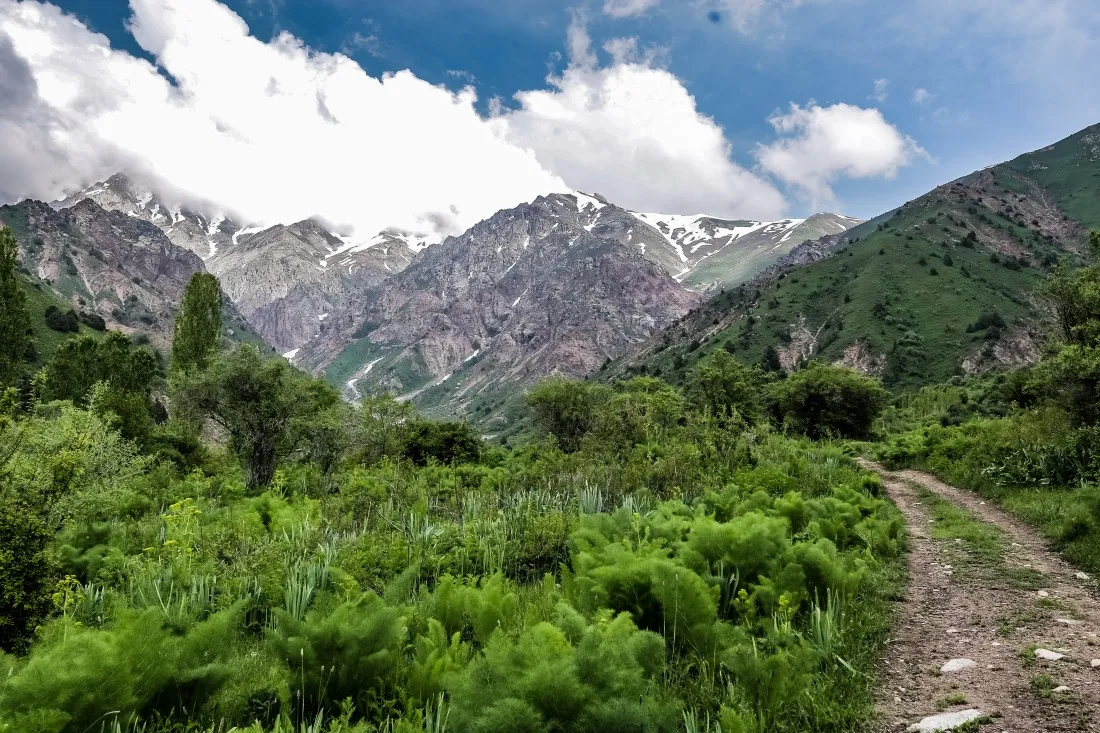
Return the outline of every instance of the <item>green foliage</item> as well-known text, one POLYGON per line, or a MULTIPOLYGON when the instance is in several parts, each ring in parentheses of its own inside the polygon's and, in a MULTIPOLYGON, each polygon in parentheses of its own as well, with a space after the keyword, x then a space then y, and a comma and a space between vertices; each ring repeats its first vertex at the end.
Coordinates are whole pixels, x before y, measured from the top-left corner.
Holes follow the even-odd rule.
POLYGON ((175 321, 172 348, 172 363, 174 369, 182 371, 205 368, 209 358, 219 350, 221 340, 222 296, 219 280, 209 273, 196 273, 191 278, 184 292, 175 321))
POLYGON ((85 405, 94 384, 104 382, 117 391, 147 396, 157 371, 156 357, 148 348, 136 347, 125 334, 110 331, 105 338, 86 336, 72 339, 60 347, 39 378, 39 395, 45 400, 68 400, 78 405, 85 405))
POLYGON ((738 415, 750 422, 757 422, 762 416, 762 391, 764 376, 737 361, 725 350, 714 352, 698 364, 689 377, 685 393, 687 398, 696 410, 709 410, 711 414, 725 418, 738 415))
POLYGON ((234 632, 240 615, 229 610, 211 618, 182 635, 166 625, 156 610, 122 614, 112 629, 68 628, 74 625, 63 619, 53 624, 32 657, 12 669, 0 695, 0 719, 14 731, 30 733, 81 733, 112 719, 148 718, 156 714, 169 715, 179 710, 201 711, 212 704, 211 693, 231 680, 234 673, 233 649, 239 645, 234 632))
POLYGON ((526 400, 536 425, 545 432, 553 436, 562 450, 568 453, 576 451, 580 447, 581 439, 593 428, 596 406, 607 398, 604 391, 589 383, 561 378, 552 378, 543 381, 529 391, 526 400))
POLYGON ((423 466, 433 461, 444 464, 475 462, 482 453, 482 442, 480 437, 470 425, 462 421, 444 422, 416 419, 403 423, 400 430, 401 454, 415 465, 423 466))
POLYGON ((376 595, 370 594, 353 602, 341 604, 327 614, 312 612, 302 621, 280 610, 276 631, 271 635, 270 642, 273 653, 295 672, 291 691, 294 700, 312 715, 317 711, 336 714, 342 701, 351 700, 359 710, 369 710, 396 693, 398 667, 406 633, 406 621, 399 608, 388 607, 376 595))
MULTIPOLYGON (((1060 393, 1063 403, 1080 425, 1100 425, 1100 264, 1073 270, 1063 263, 1044 290, 1054 304, 1061 331, 1062 343, 1045 362, 1043 367, 1052 389, 1060 393)), ((1093 231, 1090 237, 1090 246, 1095 256, 1100 256, 1100 231, 1093 231)))
POLYGON ((528 628, 516 640, 497 634, 462 675, 456 675, 448 686, 451 694, 450 723, 457 730, 490 733, 502 731, 574 731, 582 732, 677 731, 677 717, 670 703, 652 692, 664 667, 664 643, 659 635, 638 631, 628 615, 602 616, 591 626, 569 606, 561 603, 556 611, 557 625, 546 621, 528 628))
POLYGON ((149 423, 148 396, 98 379, 81 407, 65 401, 18 408, 17 393, 4 393, 0 429, 21 437, 0 454, 0 580, 19 610, 0 619, 5 646, 20 656, 0 656, 0 731, 186 730, 410 731, 425 730, 678 730, 686 710, 744 730, 852 730, 871 713, 868 677, 853 675, 836 658, 866 676, 884 636, 886 592, 881 578, 897 571, 903 535, 896 510, 875 496, 882 488, 838 449, 775 435, 763 420, 749 428, 740 415, 762 401, 755 374, 717 361, 693 400, 658 379, 643 377, 604 386, 573 452, 542 440, 517 450, 489 447, 464 423, 430 423, 390 397, 368 397, 357 411, 340 403, 330 388, 246 346, 173 376, 168 422, 149 423), (269 449, 276 459, 261 467, 253 456, 269 449))
POLYGON ((820 438, 829 436, 855 438, 866 437, 871 431, 874 422, 886 405, 888 394, 877 380, 840 367, 814 362, 773 386, 772 397, 786 425, 813 438, 820 438))
POLYGON ((21 365, 29 343, 30 318, 26 304, 26 299, 18 281, 17 270, 18 246, 10 228, 0 228, 0 344, 4 344, 0 351, 0 388, 13 383, 21 370, 21 365))
POLYGON ((375 465, 385 458, 396 459, 402 454, 402 426, 416 417, 416 409, 409 403, 396 400, 390 395, 365 396, 361 401, 358 412, 359 422, 354 432, 353 441, 359 452, 359 460, 369 466, 375 465))
POLYGON ((44 313, 45 324, 52 330, 64 333, 79 333, 81 321, 74 309, 70 309, 64 312, 52 305, 47 307, 44 313))
POLYGON ((197 419, 209 419, 225 431, 244 470, 248 487, 253 490, 263 489, 271 483, 280 460, 300 447, 305 441, 310 422, 319 412, 336 404, 339 396, 330 387, 299 372, 282 359, 264 359, 254 347, 241 344, 233 352, 213 358, 207 369, 174 374, 173 394, 181 412, 197 419))

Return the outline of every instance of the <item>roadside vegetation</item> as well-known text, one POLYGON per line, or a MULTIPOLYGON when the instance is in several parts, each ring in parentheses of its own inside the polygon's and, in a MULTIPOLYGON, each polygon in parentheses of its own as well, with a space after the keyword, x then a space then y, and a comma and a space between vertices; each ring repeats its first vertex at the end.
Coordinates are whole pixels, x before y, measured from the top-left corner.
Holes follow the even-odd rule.
MULTIPOLYGON (((1012 373, 976 380, 957 380, 904 396, 883 416, 878 428, 889 437, 877 448, 877 457, 893 468, 916 467, 931 471, 947 482, 977 492, 1039 528, 1072 563, 1091 573, 1100 573, 1100 490, 1095 486, 1100 472, 1100 264, 1074 269, 1063 265, 1047 282, 1043 291, 1053 306, 1058 324, 1039 363, 1012 373)), ((1100 257, 1100 233, 1094 231, 1089 242, 1094 254, 1100 257)))

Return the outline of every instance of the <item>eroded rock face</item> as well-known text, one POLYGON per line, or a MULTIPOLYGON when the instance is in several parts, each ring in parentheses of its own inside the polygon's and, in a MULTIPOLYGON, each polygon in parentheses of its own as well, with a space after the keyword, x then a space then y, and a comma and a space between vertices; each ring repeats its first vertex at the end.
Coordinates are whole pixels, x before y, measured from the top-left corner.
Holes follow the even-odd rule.
POLYGON ((411 396, 436 387, 447 393, 441 399, 467 400, 476 393, 511 388, 554 372, 581 376, 684 314, 698 302, 698 296, 679 285, 663 268, 644 257, 639 248, 589 232, 572 196, 554 195, 499 213, 463 234, 426 249, 404 272, 359 295, 354 307, 325 323, 320 337, 305 348, 298 361, 321 370, 337 361, 341 381, 348 381, 353 392, 372 384, 411 396))
POLYGON ((1034 328, 1016 328, 995 341, 985 342, 970 355, 964 358, 961 364, 962 371, 967 374, 979 374, 993 369, 1016 368, 1035 363, 1040 358, 1041 344, 1040 337, 1034 328))
POLYGON ((91 200, 85 199, 72 206, 58 211, 41 202, 28 200, 15 205, 0 207, 0 221, 13 229, 19 241, 23 266, 47 282, 76 309, 98 313, 112 326, 127 332, 147 332, 165 344, 170 338, 176 308, 191 275, 204 270, 203 262, 197 255, 175 245, 153 224, 117 211, 106 211, 91 200))
POLYGON ((887 356, 885 353, 875 355, 866 342, 862 340, 845 347, 842 358, 834 364, 859 372, 866 376, 880 376, 885 368, 887 356))
POLYGON ((51 205, 59 211, 89 200, 108 210, 157 227, 172 243, 199 256, 208 270, 219 277, 226 293, 263 339, 283 353, 297 348, 317 334, 320 323, 345 302, 348 291, 370 287, 405 268, 426 242, 421 238, 403 232, 384 232, 364 242, 347 243, 314 220, 268 227, 240 224, 209 205, 207 214, 180 204, 166 203, 166 198, 121 173, 51 205))

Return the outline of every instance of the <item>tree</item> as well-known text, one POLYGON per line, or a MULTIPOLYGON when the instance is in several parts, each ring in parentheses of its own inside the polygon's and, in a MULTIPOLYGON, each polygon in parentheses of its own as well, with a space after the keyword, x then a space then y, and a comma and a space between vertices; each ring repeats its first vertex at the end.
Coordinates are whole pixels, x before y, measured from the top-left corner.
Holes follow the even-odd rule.
POLYGON ((793 429, 815 439, 830 437, 860 438, 869 435, 874 421, 886 405, 889 395, 878 380, 842 367, 813 362, 772 387, 772 397, 784 423, 793 429))
POLYGON ((531 408, 535 423, 545 432, 553 436, 561 450, 568 453, 579 449, 582 438, 593 428, 596 406, 604 400, 606 390, 584 382, 554 376, 543 381, 529 391, 526 399, 527 405, 531 408))
POLYGON ((72 339, 64 343, 44 370, 39 380, 40 396, 45 400, 68 400, 79 406, 85 405, 90 391, 95 384, 105 381, 113 390, 141 395, 148 399, 157 369, 156 358, 150 349, 136 346, 124 333, 112 331, 102 338, 87 336, 72 339))
POLYGON ((203 368, 210 356, 219 350, 221 335, 222 295, 219 280, 209 273, 196 273, 191 278, 185 290, 175 322, 172 350, 173 369, 184 371, 194 368, 203 368))
POLYGON ((415 464, 422 466, 432 461, 448 465, 452 464, 476 462, 480 457, 482 450, 482 442, 480 436, 466 422, 439 422, 417 419, 405 423, 401 430, 402 451, 405 457, 415 464))
POLYGON ((768 345, 762 358, 761 364, 763 371, 774 373, 780 373, 783 369, 778 352, 773 345, 768 345))
POLYGON ((636 445, 658 440, 684 418, 685 403, 681 393, 661 380, 653 377, 636 377, 632 379, 617 382, 612 393, 596 413, 593 433, 603 446, 609 446, 619 450, 627 450, 636 445))
POLYGON ((690 405, 698 411, 709 410, 711 414, 720 419, 730 416, 735 412, 751 423, 761 417, 761 386, 764 376, 759 370, 754 370, 737 361, 725 351, 718 350, 703 360, 692 371, 685 393, 690 405))
POLYGON ((11 384, 18 379, 23 359, 30 345, 29 334, 30 319, 25 300, 25 296, 18 281, 17 270, 18 246, 10 229, 4 227, 0 232, 0 345, 0 387, 11 384))
POLYGON ((396 400, 392 395, 381 395, 367 396, 362 399, 358 413, 359 421, 356 430, 355 441, 362 451, 361 460, 367 465, 374 465, 386 457, 396 458, 402 453, 401 436, 400 432, 402 425, 415 419, 417 415, 415 408, 409 403, 396 400))
MULTIPOLYGON (((1072 270, 1063 263, 1045 287, 1045 292, 1054 305, 1060 329, 1060 340, 1041 365, 1051 392, 1057 395, 1078 425, 1100 425, 1100 264, 1072 270)), ((1094 255, 1100 257, 1100 231, 1093 231, 1088 244, 1094 255)))
POLYGON ((80 320, 74 309, 70 309, 66 312, 61 311, 56 305, 49 305, 44 312, 44 319, 47 326, 52 330, 64 333, 77 333, 80 329, 80 320))
POLYGON ((136 347, 126 334, 111 331, 105 338, 83 337, 70 340, 59 349, 45 369, 40 383, 43 390, 42 397, 47 400, 68 400, 83 406, 91 389, 97 382, 105 382, 119 391, 148 394, 157 369, 156 358, 148 348, 136 347))
POLYGON ((197 421, 209 418, 229 435, 230 448, 237 456, 243 468, 248 487, 253 490, 263 489, 270 484, 280 460, 307 443, 312 420, 339 402, 339 395, 328 385, 297 370, 282 359, 264 359, 254 346, 242 345, 230 353, 211 357, 205 369, 174 373, 173 388, 174 402, 181 413, 197 421))

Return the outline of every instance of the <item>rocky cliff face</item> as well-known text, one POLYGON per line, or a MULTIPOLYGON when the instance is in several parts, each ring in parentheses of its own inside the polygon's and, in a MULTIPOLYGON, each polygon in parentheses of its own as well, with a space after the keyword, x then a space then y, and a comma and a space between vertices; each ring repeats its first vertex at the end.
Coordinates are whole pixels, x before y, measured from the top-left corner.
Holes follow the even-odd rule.
POLYGON ((405 271, 360 294, 348 310, 326 321, 320 336, 304 348, 298 362, 313 369, 324 369, 352 395, 377 387, 401 394, 464 406, 479 396, 501 394, 553 372, 581 376, 684 314, 698 302, 698 296, 679 285, 665 270, 646 258, 638 247, 591 233, 578 209, 576 196, 557 194, 497 214, 461 235, 426 249, 405 271))
POLYGON ((88 199, 107 210, 157 227, 172 243, 199 256, 209 271, 218 275, 227 294, 263 339, 283 353, 293 351, 317 334, 319 323, 343 303, 349 291, 371 286, 404 268, 426 243, 401 232, 385 232, 365 242, 347 242, 312 220, 268 227, 241 224, 222 214, 199 212, 183 206, 166 204, 161 196, 124 175, 118 174, 51 205, 56 209, 66 209, 88 199))
MULTIPOLYGON (((128 333, 147 333, 161 346, 169 344, 176 310, 184 288, 193 274, 204 270, 203 261, 197 255, 173 244, 156 225, 118 211, 106 211, 88 198, 70 207, 57 210, 41 202, 28 200, 15 205, 0 207, 0 222, 12 229, 20 243, 22 267, 48 284, 77 310, 97 313, 112 327, 128 333)), ((243 330, 244 322, 231 307, 227 326, 243 330)))

